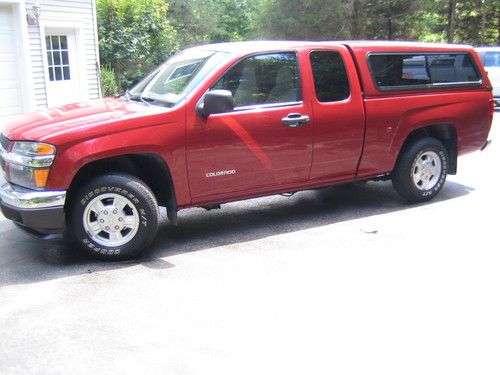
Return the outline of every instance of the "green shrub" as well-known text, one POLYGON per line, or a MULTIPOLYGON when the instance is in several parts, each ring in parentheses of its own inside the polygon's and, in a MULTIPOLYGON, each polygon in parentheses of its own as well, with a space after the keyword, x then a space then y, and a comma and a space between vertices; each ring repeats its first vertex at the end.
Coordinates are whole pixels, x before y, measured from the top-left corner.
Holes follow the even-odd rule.
POLYGON ((96 6, 99 42, 100 60, 102 64, 111 66, 114 71, 118 90, 128 89, 148 72, 164 61, 178 49, 178 44, 175 31, 168 18, 168 2, 164 0, 96 0, 96 6))
POLYGON ((114 70, 109 65, 101 66, 100 73, 101 91, 103 97, 109 97, 117 95, 119 90, 116 82, 114 70))

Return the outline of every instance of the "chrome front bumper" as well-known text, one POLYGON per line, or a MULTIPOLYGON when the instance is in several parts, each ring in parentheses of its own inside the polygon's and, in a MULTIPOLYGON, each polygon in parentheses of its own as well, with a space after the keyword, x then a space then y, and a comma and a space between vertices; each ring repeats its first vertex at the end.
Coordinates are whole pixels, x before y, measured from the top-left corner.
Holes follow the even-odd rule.
POLYGON ((64 206, 66 197, 66 191, 36 191, 28 189, 18 188, 15 189, 0 175, 0 201, 14 208, 25 209, 31 209, 50 208, 64 206))
POLYGON ((55 233, 63 233, 65 226, 65 214, 64 207, 66 196, 66 191, 36 191, 13 186, 6 182, 4 178, 0 174, 0 208, 5 217, 11 220, 30 233, 42 238, 48 238, 55 233))

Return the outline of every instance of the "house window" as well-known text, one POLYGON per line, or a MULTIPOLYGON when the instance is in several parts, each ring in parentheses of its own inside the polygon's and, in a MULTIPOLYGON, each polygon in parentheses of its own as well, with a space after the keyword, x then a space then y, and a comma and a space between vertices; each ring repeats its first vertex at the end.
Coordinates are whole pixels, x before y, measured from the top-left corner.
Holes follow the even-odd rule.
POLYGON ((51 35, 46 37, 46 43, 48 67, 49 77, 50 81, 63 81, 71 79, 70 72, 68 48, 68 39, 66 35, 51 35))

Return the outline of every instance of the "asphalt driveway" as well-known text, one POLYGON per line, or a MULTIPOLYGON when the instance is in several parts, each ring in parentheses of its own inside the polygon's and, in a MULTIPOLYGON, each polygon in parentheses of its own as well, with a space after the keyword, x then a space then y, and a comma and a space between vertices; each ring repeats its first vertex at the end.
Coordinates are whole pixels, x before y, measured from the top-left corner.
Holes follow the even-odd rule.
POLYGON ((0 216, 0 374, 232 374, 453 374, 500 374, 500 266, 498 212, 498 161, 500 157, 500 119, 498 112, 491 136, 496 141, 486 151, 461 158, 458 176, 451 176, 440 195, 429 204, 408 206, 396 195, 389 182, 349 185, 298 193, 290 198, 275 196, 224 205, 221 210, 190 209, 180 213, 178 229, 165 222, 152 249, 137 261, 110 263, 91 261, 56 243, 40 242, 22 233, 0 216))

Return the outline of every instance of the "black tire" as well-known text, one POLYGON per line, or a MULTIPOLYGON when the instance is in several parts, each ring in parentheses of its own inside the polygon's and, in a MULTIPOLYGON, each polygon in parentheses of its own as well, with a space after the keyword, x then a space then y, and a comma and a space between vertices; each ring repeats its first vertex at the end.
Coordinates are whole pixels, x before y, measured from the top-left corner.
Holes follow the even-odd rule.
POLYGON ((147 185, 137 178, 131 175, 117 173, 101 176, 94 179, 79 190, 72 197, 69 216, 69 228, 75 241, 84 252, 94 257, 106 260, 120 260, 132 258, 136 256, 152 243, 156 236, 159 223, 159 208, 155 196, 147 185), (119 238, 120 236, 125 243, 120 243, 119 238), (98 233, 98 225, 102 231, 98 233), (97 207, 103 207, 99 211, 97 207))
POLYGON ((427 137, 415 141, 403 149, 399 157, 392 175, 392 183, 395 189, 403 198, 412 203, 429 201, 437 195, 443 186, 447 177, 448 165, 448 155, 445 147, 440 141, 434 138, 427 137), (421 174, 426 177, 420 178, 421 174))

